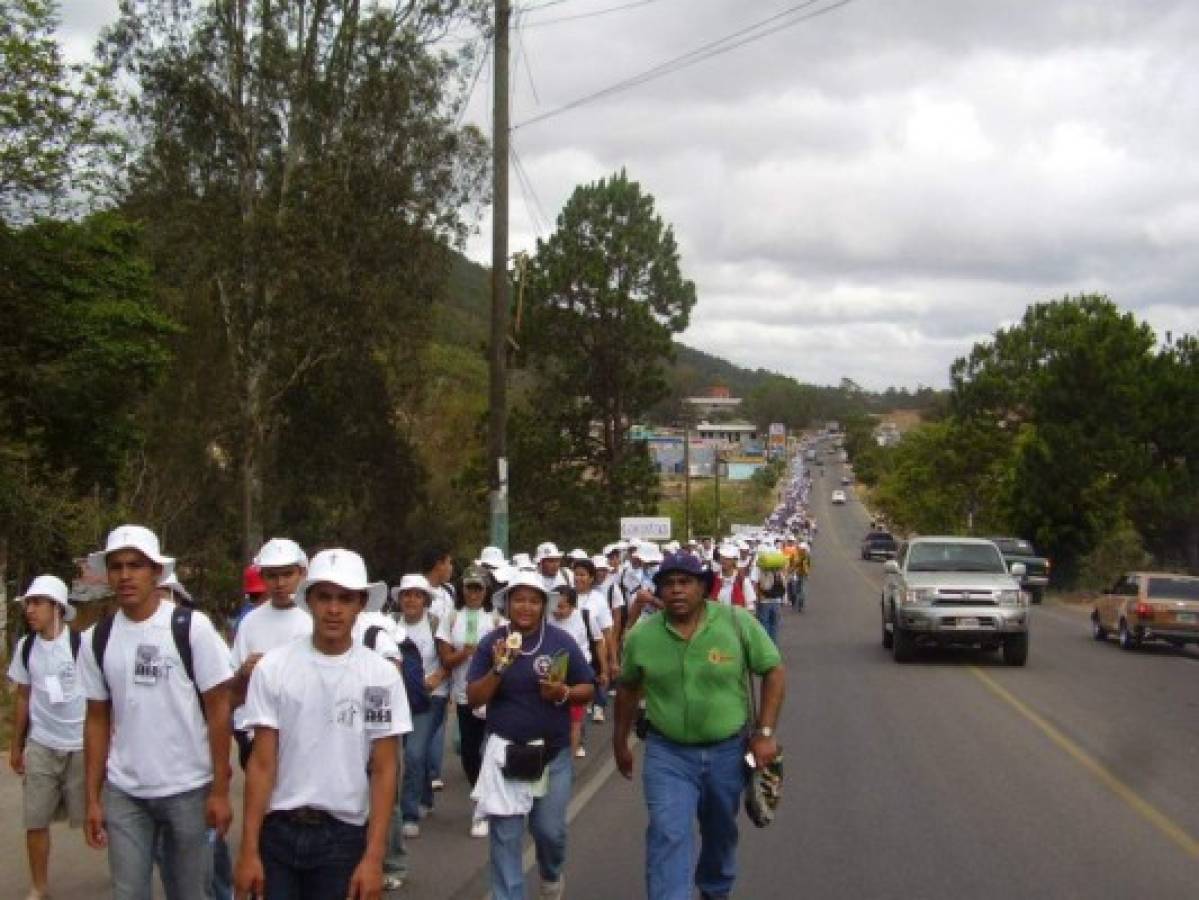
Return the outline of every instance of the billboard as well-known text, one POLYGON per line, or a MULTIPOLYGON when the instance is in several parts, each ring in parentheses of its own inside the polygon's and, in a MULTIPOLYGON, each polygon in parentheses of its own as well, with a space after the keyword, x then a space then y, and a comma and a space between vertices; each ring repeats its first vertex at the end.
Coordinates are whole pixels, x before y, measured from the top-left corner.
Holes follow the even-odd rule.
POLYGON ((787 430, 784 423, 775 422, 769 425, 768 436, 768 454, 771 459, 785 456, 786 450, 787 430))
POLYGON ((667 517, 622 517, 620 529, 622 540, 647 540, 656 541, 669 540, 671 536, 671 519, 667 517))

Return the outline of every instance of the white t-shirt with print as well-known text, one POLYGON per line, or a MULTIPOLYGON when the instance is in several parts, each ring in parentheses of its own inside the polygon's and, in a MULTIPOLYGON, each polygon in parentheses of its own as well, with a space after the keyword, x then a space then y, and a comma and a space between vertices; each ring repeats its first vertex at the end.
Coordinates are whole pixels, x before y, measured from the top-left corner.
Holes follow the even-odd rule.
MULTIPOLYGON (((313 629, 312 617, 308 612, 295 605, 285 609, 279 609, 269 602, 256 607, 243 618, 237 630, 232 649, 232 664, 235 670, 254 654, 262 654, 299 638, 310 637, 313 629)), ((246 730, 244 705, 234 710, 233 720, 235 729, 246 730)))
POLYGON ((69 629, 64 626, 59 636, 52 641, 47 641, 38 633, 22 639, 15 645, 8 673, 8 678, 16 684, 30 686, 29 716, 30 720, 29 740, 56 751, 69 752, 81 750, 83 746, 83 726, 86 710, 86 700, 80 686, 77 667, 71 650, 69 629), (33 641, 27 671, 21 653, 27 639, 33 641))
MULTIPOLYGON (((435 639, 427 613, 416 623, 409 623, 406 619, 402 623, 407 633, 407 637, 412 640, 420 652, 423 667, 426 677, 430 676, 441 668, 440 660, 437 651, 435 639)), ((450 682, 446 679, 431 694, 436 697, 447 697, 450 690, 450 682)))
POLYGON ((578 645, 588 663, 592 664, 592 657, 590 643, 602 640, 602 632, 594 616, 590 620, 590 637, 588 637, 588 627, 580 611, 576 607, 568 617, 561 619, 553 614, 550 619, 551 623, 570 634, 578 645))
POLYGON ((92 649, 91 631, 84 636, 79 659, 80 680, 87 700, 111 700, 113 732, 107 762, 107 779, 114 787, 137 798, 152 799, 195 790, 211 782, 213 774, 207 726, 196 691, 206 692, 233 677, 229 649, 204 613, 191 613, 190 642, 196 679, 195 685, 187 678, 171 632, 171 620, 177 605, 163 599, 154 614, 142 622, 132 622, 122 611, 116 614, 104 656, 105 677, 101 676, 92 649))
MULTIPOLYGON (((444 642, 457 652, 469 643, 477 645, 485 635, 504 624, 504 618, 497 613, 487 611, 481 608, 473 609, 464 607, 451 613, 449 617, 440 620, 436 636, 437 640, 444 642)), ((466 704, 466 676, 470 661, 469 657, 453 669, 451 681, 451 689, 454 702, 460 705, 466 704)))
POLYGON ((269 805, 270 811, 314 807, 356 826, 365 824, 369 811, 369 783, 368 766, 372 741, 411 732, 412 724, 402 677, 393 664, 355 642, 345 654, 331 656, 318 652, 310 641, 299 640, 268 652, 256 667, 251 679, 246 704, 248 725, 255 728, 272 728, 278 731, 278 767, 269 805))

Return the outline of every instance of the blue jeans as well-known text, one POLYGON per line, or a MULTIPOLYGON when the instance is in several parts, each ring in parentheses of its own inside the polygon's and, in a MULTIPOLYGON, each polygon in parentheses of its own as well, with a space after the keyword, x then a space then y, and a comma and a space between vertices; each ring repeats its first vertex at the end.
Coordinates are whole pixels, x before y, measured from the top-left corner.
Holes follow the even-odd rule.
MULTIPOLYGON (((548 784, 546 794, 535 800, 528 816, 529 828, 534 840, 539 871, 542 883, 561 880, 566 851, 567 829, 566 815, 572 789, 573 767, 569 747, 558 752, 548 765, 548 784)), ((492 900, 525 900, 522 858, 522 846, 525 824, 525 816, 489 816, 491 886, 492 900)))
POLYGON ((789 586, 789 590, 791 597, 791 602, 795 610, 799 611, 803 609, 805 604, 805 586, 806 576, 797 574, 793 577, 789 586))
POLYGON ((647 895, 655 900, 691 900, 695 888, 712 897, 724 897, 731 894, 736 873, 737 817, 748 774, 744 763, 745 741, 741 734, 716 744, 697 746, 679 745, 652 731, 647 738, 643 766, 643 782, 649 816, 646 863, 647 895), (694 826, 698 817, 701 847, 696 861, 694 826))
POLYGON ((448 697, 441 697, 433 696, 432 701, 432 709, 434 720, 433 734, 431 740, 428 767, 430 780, 442 780, 442 768, 445 740, 445 726, 447 713, 448 697))
MULTIPOLYGON (((226 839, 214 830, 209 828, 208 838, 212 848, 213 866, 210 894, 212 900, 233 900, 234 893, 232 860, 226 839)), ((159 866, 161 879, 165 885, 174 878, 171 859, 165 853, 165 833, 159 832, 154 849, 154 861, 159 866)))
POLYGON ((400 800, 400 811, 404 822, 419 822, 421 804, 431 808, 433 804, 433 794, 428 769, 431 742, 434 734, 434 714, 432 709, 412 716, 412 731, 404 736, 402 785, 400 800))
POLYGON ((265 877, 264 900, 326 900, 348 897, 350 879, 362 858, 366 848, 366 827, 352 825, 329 817, 325 823, 309 825, 292 822, 273 812, 264 819, 260 837, 260 851, 265 877))
POLYGON ((767 602, 759 600, 756 609, 757 619, 777 646, 781 602, 767 602))
POLYGON ((207 785, 194 790, 161 798, 145 799, 134 797, 106 783, 102 797, 109 843, 108 852, 113 897, 117 900, 150 900, 152 875, 156 846, 160 846, 163 887, 168 900, 210 900, 213 865, 212 845, 205 817, 205 807, 209 789, 207 785))

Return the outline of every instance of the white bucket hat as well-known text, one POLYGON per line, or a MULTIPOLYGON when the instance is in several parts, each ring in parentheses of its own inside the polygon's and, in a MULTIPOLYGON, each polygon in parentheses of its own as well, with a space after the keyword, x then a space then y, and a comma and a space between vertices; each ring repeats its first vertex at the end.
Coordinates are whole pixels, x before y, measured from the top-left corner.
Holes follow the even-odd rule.
POLYGON ((658 545, 650 542, 638 545, 635 552, 644 563, 651 564, 657 564, 662 562, 664 557, 662 550, 658 545))
POLYGON ((513 567, 519 570, 533 571, 536 567, 528 553, 521 552, 513 555, 511 562, 513 567))
POLYGON ((627 543, 623 541, 607 544, 603 549, 603 554, 605 557, 617 552, 623 553, 628 547, 627 543))
POLYGON ((580 560, 587 560, 591 558, 590 554, 585 549, 577 548, 566 554, 566 558, 571 561, 580 560))
POLYGON ((306 569, 308 565, 308 557, 299 544, 292 540, 285 538, 272 538, 263 545, 252 562, 260 568, 285 567, 295 565, 306 569))
POLYGON ((611 565, 608 561, 606 556, 599 554, 591 557, 591 561, 597 570, 611 571, 611 565))
POLYGON ((482 565, 493 569, 497 569, 505 566, 507 562, 503 552, 500 548, 493 546, 487 546, 482 549, 478 562, 482 565))
POLYGON ((734 544, 726 543, 721 545, 717 548, 717 552, 721 559, 727 559, 738 560, 740 555, 738 547, 734 544))
POLYGON ((538 563, 546 559, 561 558, 563 554, 554 543, 546 541, 538 545, 535 554, 535 561, 538 563))
POLYGON ((311 614, 307 601, 307 592, 313 585, 323 582, 332 583, 346 590, 367 592, 367 601, 363 611, 376 612, 382 609, 387 593, 387 586, 382 582, 372 582, 368 580, 366 566, 361 556, 353 551, 339 548, 321 551, 312 559, 305 578, 298 585, 294 597, 296 606, 311 614))
POLYGON ((63 610, 63 620, 68 623, 75 618, 76 610, 68 603, 68 589, 65 583, 55 575, 40 575, 34 578, 23 595, 14 598, 13 602, 21 603, 32 597, 40 597, 48 599, 59 605, 63 610))
POLYGON ((420 574, 405 574, 399 584, 391 589, 390 594, 392 601, 398 604, 402 593, 409 590, 418 590, 425 594, 427 603, 431 603, 434 598, 432 587, 425 576, 420 574))
POLYGON ((88 557, 88 567, 95 574, 103 576, 107 574, 106 563, 107 555, 117 551, 130 549, 138 551, 163 569, 163 577, 173 573, 176 559, 161 554, 159 540, 154 532, 143 526, 130 524, 120 526, 112 530, 108 535, 105 550, 91 552, 88 557))
POLYGON ((546 606, 548 610, 548 593, 539 575, 535 573, 520 571, 515 571, 505 587, 494 594, 492 600, 494 608, 502 615, 506 615, 506 605, 509 593, 519 587, 529 587, 540 593, 546 602, 546 606))
POLYGON ((195 602, 190 594, 178 579, 176 573, 172 573, 160 579, 158 583, 158 588, 165 588, 184 599, 187 603, 191 604, 195 602))

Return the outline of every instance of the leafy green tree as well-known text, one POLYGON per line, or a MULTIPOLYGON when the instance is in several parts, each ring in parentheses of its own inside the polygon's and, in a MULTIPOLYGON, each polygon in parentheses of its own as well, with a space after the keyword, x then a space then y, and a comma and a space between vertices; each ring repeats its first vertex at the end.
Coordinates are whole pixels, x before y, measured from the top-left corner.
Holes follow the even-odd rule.
POLYGON ((163 286, 192 302, 212 303, 220 316, 224 359, 232 390, 231 453, 241 480, 242 554, 248 558, 263 538, 263 500, 278 474, 266 470, 285 420, 284 402, 289 392, 325 364, 369 350, 377 352, 410 388, 418 381, 419 347, 428 330, 428 310, 449 270, 449 246, 464 239, 469 226, 461 213, 479 198, 485 153, 479 132, 455 124, 464 95, 463 56, 448 56, 434 45, 458 22, 478 20, 486 4, 479 0, 360 5, 356 0, 241 2, 237 0, 130 0, 104 42, 106 65, 137 82, 124 107, 130 132, 139 137, 125 209, 149 225, 163 286))
POLYGON ((95 171, 88 165, 92 156, 108 139, 98 121, 108 93, 91 69, 64 64, 55 34, 58 23, 58 4, 52 0, 0 0, 0 218, 11 223, 28 219, 32 213, 45 213, 62 200, 69 186, 83 184, 84 176, 95 171))
MULTIPOLYGON (((559 217, 555 232, 539 245, 529 268, 525 297, 527 328, 521 333, 522 357, 535 377, 523 423, 540 433, 524 435, 514 445, 512 483, 518 518, 522 515, 521 504, 551 502, 528 489, 546 476, 545 464, 552 460, 559 477, 545 481, 546 490, 561 490, 596 529, 612 533, 619 515, 654 509, 656 479, 643 444, 629 440, 629 428, 666 394, 665 365, 673 355, 672 336, 686 328, 695 299, 695 285, 683 277, 673 231, 655 211, 653 198, 623 172, 575 190, 559 217)), ((538 516, 541 506, 530 506, 527 515, 538 516)))

